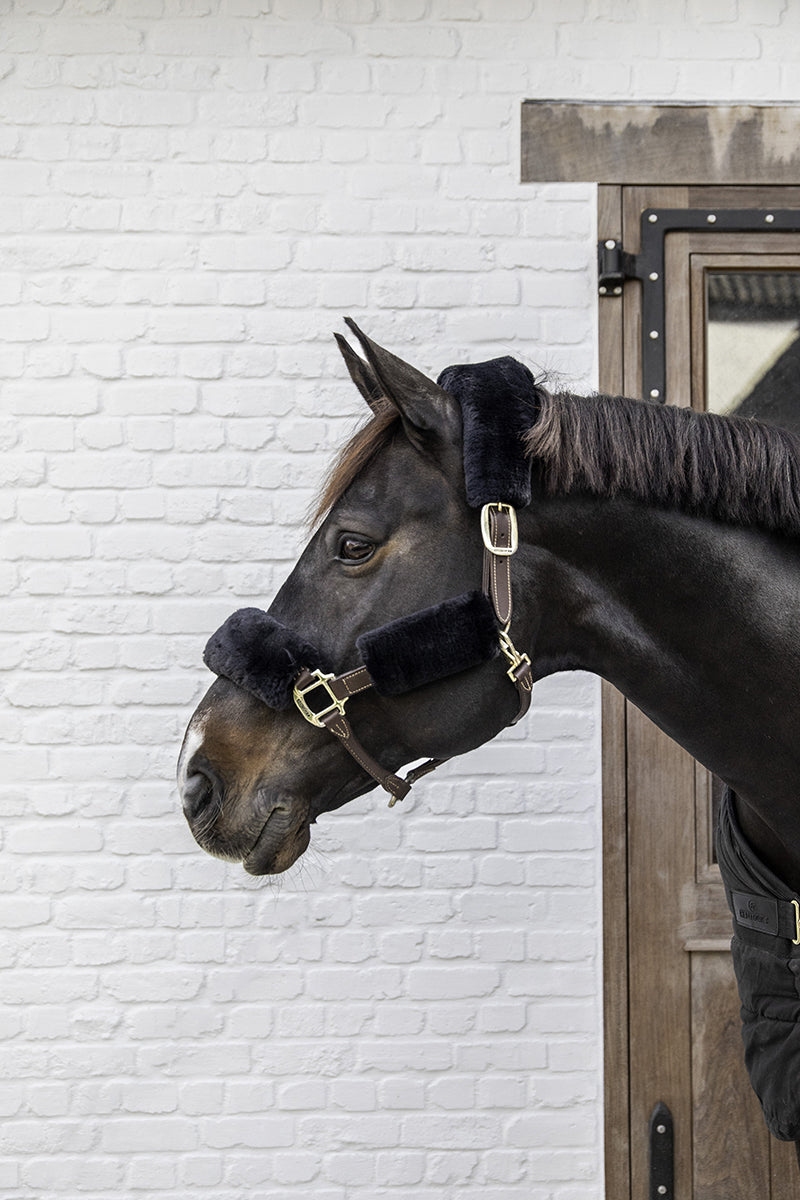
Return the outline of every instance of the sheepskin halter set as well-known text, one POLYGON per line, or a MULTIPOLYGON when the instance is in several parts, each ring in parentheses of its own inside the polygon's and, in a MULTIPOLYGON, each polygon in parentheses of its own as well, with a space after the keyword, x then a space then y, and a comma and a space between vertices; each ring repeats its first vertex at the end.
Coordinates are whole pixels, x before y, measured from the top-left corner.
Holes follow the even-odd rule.
POLYGON ((401 777, 384 769, 357 741, 344 710, 349 699, 372 688, 381 696, 397 696, 504 655, 508 674, 518 693, 519 706, 513 725, 530 707, 533 680, 530 658, 516 649, 509 633, 512 615, 511 561, 518 544, 516 510, 531 502, 530 463, 524 452, 522 437, 535 418, 538 388, 529 369, 508 356, 483 363, 446 368, 437 383, 459 401, 462 412, 467 504, 481 510, 481 531, 484 549, 483 587, 401 618, 361 635, 355 642, 364 664, 339 675, 325 670, 325 655, 264 611, 250 607, 235 612, 208 641, 203 660, 215 674, 226 677, 270 707, 284 710, 293 701, 306 721, 333 734, 361 766, 390 794, 389 807, 406 796, 412 784, 446 760, 429 759, 401 777))

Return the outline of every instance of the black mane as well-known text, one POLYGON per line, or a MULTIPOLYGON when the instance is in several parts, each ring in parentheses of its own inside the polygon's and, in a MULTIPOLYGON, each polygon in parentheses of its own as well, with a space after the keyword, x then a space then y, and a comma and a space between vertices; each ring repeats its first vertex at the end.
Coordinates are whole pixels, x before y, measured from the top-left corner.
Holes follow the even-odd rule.
POLYGON ((728 417, 618 397, 543 394, 537 420, 526 436, 526 445, 547 491, 556 495, 580 489, 604 498, 624 494, 642 501, 742 525, 754 525, 793 536, 800 536, 800 437, 786 430, 744 418, 728 417))
MULTIPOLYGON (((726 417, 621 397, 556 394, 537 389, 538 416, 524 439, 535 470, 550 495, 582 490, 606 499, 621 494, 649 503, 746 526, 753 525, 792 536, 800 536, 800 435, 748 418, 726 417)), ((396 411, 387 405, 369 420, 343 448, 319 500, 314 520, 319 520, 342 495, 367 463, 399 432, 399 421, 396 411)))

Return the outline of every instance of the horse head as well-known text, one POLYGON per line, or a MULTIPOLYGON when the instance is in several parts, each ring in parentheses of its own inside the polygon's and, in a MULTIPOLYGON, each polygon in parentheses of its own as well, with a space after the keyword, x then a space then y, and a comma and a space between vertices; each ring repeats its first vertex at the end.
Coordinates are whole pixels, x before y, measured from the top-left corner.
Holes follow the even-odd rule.
MULTIPOLYGON (((219 673, 190 720, 180 755, 178 777, 185 814, 196 840, 210 854, 241 863, 253 875, 285 871, 308 847, 313 820, 375 787, 377 775, 362 766, 375 757, 390 780, 404 765, 421 758, 441 761, 483 744, 513 720, 517 704, 498 651, 497 624, 481 607, 484 543, 479 510, 468 502, 462 450, 463 408, 451 393, 370 340, 350 322, 364 352, 363 359, 337 337, 351 376, 372 410, 371 419, 343 451, 320 504, 323 519, 267 613, 247 609, 231 618, 207 648, 207 662, 219 673), (348 710, 357 751, 301 715, 291 696, 299 669, 321 667, 336 678, 359 668, 366 656, 376 686, 355 695, 348 710)), ((329 689, 313 675, 308 704, 317 711, 330 699, 329 689)))

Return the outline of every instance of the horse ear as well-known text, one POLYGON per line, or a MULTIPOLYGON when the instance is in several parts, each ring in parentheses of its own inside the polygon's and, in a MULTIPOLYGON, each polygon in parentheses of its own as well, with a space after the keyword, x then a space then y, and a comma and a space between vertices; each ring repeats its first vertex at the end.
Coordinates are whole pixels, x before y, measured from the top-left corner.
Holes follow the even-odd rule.
MULTIPOLYGON (((418 449, 428 448, 432 440, 450 443, 460 435, 461 421, 459 406, 452 396, 415 368, 381 347, 365 335, 350 317, 344 321, 359 341, 367 361, 366 365, 379 386, 380 395, 396 407, 401 417, 406 434, 418 449)), ((352 357, 361 362, 351 350, 352 357)))
POLYGON ((371 368, 353 350, 345 338, 337 333, 333 333, 351 379, 371 409, 375 410, 385 398, 383 389, 371 368))

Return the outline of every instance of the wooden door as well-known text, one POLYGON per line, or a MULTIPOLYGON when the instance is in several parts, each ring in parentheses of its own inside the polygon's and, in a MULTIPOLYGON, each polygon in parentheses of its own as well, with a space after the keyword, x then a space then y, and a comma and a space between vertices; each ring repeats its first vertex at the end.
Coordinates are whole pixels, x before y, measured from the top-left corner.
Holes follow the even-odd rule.
MULTIPOLYGON (((719 782, 610 687, 604 685, 604 923, 606 1042, 606 1193, 610 1200, 650 1200, 648 1122, 655 1103, 665 1102, 674 1117, 675 1200, 800 1200, 800 1180, 793 1147, 769 1137, 743 1065, 738 999, 729 950, 731 924, 714 855, 713 822, 719 782)), ((664 240, 665 314, 657 335, 665 340, 667 401, 701 409, 764 402, 758 379, 781 366, 792 370, 791 309, 800 293, 800 233, 721 232, 710 229, 672 232, 664 240), (753 385, 737 387, 724 368, 737 341, 746 351, 760 319, 765 333, 761 364, 744 356, 740 375, 753 385), (748 299, 762 295, 737 330, 711 328, 715 323, 740 320, 742 314, 723 298, 737 287, 748 299), (772 313, 765 298, 779 284, 790 292, 772 313)), ((625 251, 638 254, 641 212, 653 208, 695 209, 800 208, 798 188, 600 188, 599 238, 621 240, 625 251)), ((603 391, 642 395, 642 284, 633 282, 600 299, 600 386, 603 391)))

